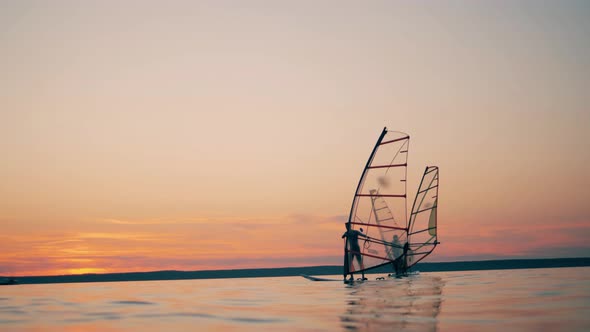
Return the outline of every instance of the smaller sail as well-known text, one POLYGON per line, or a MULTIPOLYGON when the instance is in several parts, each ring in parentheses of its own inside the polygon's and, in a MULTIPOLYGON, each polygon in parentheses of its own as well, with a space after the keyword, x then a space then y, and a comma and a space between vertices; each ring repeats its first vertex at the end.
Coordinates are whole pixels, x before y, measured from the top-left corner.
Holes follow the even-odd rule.
POLYGON ((419 187, 414 201, 409 223, 408 232, 408 237, 409 249, 407 255, 407 268, 411 267, 429 255, 434 249, 438 243, 437 236, 437 214, 438 198, 439 176, 439 169, 435 166, 428 166, 425 171, 419 187))

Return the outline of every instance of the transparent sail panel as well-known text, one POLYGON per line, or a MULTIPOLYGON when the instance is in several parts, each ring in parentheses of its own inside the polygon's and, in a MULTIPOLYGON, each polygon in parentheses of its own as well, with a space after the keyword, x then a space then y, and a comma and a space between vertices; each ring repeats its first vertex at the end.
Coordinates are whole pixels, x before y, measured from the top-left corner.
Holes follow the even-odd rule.
POLYGON ((408 238, 410 245, 407 264, 409 268, 424 258, 432 252, 437 244, 437 213, 438 195, 439 173, 438 167, 431 166, 426 168, 419 188, 417 192, 410 217, 408 238))
POLYGON ((348 261, 348 271, 357 272, 390 263, 402 254, 404 245, 407 241, 406 175, 409 141, 409 136, 403 133, 386 131, 378 142, 360 181, 355 197, 350 217, 351 230, 362 231, 362 235, 358 236, 358 248, 353 244, 347 245, 348 261))

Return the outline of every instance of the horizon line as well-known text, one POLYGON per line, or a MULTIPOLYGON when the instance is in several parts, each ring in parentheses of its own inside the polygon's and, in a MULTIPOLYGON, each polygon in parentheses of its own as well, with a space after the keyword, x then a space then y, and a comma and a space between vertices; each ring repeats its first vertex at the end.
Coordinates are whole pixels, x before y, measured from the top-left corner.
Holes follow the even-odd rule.
MULTIPOLYGON (((118 272, 94 273, 70 274, 46 275, 14 275, 10 276, 6 275, 0 275, 1 278, 13 279, 18 278, 48 278, 71 277, 96 276, 122 275, 137 274, 162 273, 167 272, 188 273, 211 272, 249 271, 256 270, 266 270, 294 269, 317 268, 337 268, 342 266, 340 265, 310 265, 308 266, 296 266, 274 267, 264 267, 240 268, 234 269, 230 268, 226 269, 186 270, 162 270, 140 271, 118 272)), ((457 261, 429 262, 421 262, 416 265, 417 267, 427 265, 450 264, 461 264, 494 262, 515 261, 532 261, 555 260, 590 259, 590 257, 583 257, 563 257, 541 258, 518 258, 496 259, 475 260, 457 261)))

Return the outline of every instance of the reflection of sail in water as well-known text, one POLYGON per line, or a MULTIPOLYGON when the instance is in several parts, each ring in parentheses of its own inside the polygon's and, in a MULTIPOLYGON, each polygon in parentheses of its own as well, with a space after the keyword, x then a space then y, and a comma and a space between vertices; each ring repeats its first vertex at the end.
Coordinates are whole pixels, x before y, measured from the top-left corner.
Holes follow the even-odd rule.
POLYGON ((406 278, 354 285, 349 287, 350 292, 347 299, 347 305, 345 313, 341 317, 342 327, 347 330, 354 331, 437 331, 437 318, 441 307, 442 291, 444 284, 441 278, 423 275, 419 275, 406 278))

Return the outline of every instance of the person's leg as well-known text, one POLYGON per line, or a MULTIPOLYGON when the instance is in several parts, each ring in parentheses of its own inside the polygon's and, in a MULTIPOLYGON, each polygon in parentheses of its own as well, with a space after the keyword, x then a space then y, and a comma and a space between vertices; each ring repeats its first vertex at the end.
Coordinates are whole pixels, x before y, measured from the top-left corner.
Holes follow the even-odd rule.
POLYGON ((350 253, 345 250, 344 257, 344 263, 343 276, 345 281, 347 277, 350 272, 350 264, 349 266, 350 258, 350 253))
POLYGON ((364 280, 366 279, 364 273, 364 266, 362 258, 362 255, 359 253, 357 253, 356 256, 356 258, 359 263, 361 270, 362 276, 362 280, 364 280))

